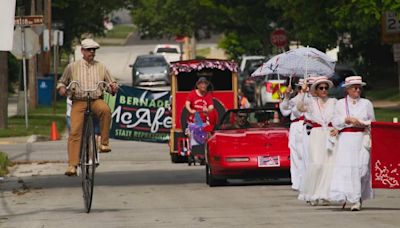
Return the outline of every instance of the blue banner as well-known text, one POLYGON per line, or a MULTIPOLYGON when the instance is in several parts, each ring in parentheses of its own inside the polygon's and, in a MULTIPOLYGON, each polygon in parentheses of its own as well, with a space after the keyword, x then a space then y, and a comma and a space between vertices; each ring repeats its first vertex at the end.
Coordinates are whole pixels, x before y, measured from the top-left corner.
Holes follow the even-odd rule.
POLYGON ((115 103, 112 115, 112 124, 110 132, 110 137, 116 139, 131 140, 155 142, 167 142, 169 139, 170 129, 172 125, 172 121, 170 109, 170 91, 153 91, 126 86, 122 86, 116 96, 115 103))

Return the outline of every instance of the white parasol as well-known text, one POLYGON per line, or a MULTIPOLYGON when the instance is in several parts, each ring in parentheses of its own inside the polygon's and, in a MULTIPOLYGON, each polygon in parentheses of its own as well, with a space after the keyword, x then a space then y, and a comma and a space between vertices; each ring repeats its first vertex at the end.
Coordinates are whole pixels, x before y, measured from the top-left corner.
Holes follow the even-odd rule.
POLYGON ((334 74, 335 60, 330 57, 326 54, 314 48, 306 47, 295 49, 276 55, 263 64, 257 70, 253 72, 252 77, 261 76, 270 74, 274 74, 292 76, 296 76, 303 77, 310 74, 322 75, 330 77, 334 74))

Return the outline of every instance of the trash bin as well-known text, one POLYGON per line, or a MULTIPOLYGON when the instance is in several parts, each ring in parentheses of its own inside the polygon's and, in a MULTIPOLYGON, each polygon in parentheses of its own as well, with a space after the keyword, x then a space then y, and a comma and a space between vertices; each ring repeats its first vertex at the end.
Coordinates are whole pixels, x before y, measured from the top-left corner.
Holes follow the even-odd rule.
POLYGON ((54 78, 48 77, 44 78, 39 78, 37 79, 37 83, 38 93, 37 91, 38 97, 38 104, 41 105, 51 106, 53 98, 54 80, 54 78))

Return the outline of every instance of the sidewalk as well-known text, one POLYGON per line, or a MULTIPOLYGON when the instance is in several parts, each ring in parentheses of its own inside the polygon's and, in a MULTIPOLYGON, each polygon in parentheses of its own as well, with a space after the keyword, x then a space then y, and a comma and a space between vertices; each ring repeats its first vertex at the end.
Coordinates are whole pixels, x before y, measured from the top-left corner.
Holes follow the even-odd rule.
POLYGON ((8 117, 14 116, 17 115, 17 109, 18 95, 16 94, 9 94, 8 101, 8 117))
POLYGON ((385 108, 400 109, 400 102, 389 101, 385 100, 375 100, 377 101, 372 101, 374 108, 385 108))

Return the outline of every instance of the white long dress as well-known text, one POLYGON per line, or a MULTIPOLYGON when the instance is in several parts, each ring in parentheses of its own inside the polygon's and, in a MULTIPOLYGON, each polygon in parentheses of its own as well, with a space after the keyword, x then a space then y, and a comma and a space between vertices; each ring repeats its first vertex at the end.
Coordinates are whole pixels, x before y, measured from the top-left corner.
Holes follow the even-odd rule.
POLYGON ((308 159, 304 182, 298 198, 302 200, 311 201, 322 199, 327 200, 329 197, 329 193, 333 168, 335 160, 335 147, 328 147, 328 141, 330 138, 330 130, 333 128, 328 126, 332 121, 336 103, 337 100, 333 98, 327 98, 324 103, 321 99, 316 97, 311 99, 306 100, 305 104, 307 108, 305 115, 306 120, 322 125, 319 127, 312 127, 309 137, 308 152, 308 159))
MULTIPOLYGON (((302 172, 299 189, 301 190, 303 188, 305 177, 306 171, 307 173, 308 161, 309 161, 308 157, 309 151, 308 153, 309 147, 309 135, 307 132, 305 124, 304 126, 304 122, 303 120, 303 124, 301 127, 301 136, 299 136, 299 142, 302 146, 301 150, 302 154, 302 158, 301 162, 302 172)), ((317 98, 308 93, 305 94, 301 94, 303 95, 297 100, 297 104, 302 103, 306 104, 312 102, 310 101, 317 98)), ((296 105, 292 111, 301 115, 305 116, 305 113, 301 112, 297 109, 297 105, 296 105)))
MULTIPOLYGON (((373 193, 371 184, 370 167, 370 137, 368 129, 363 132, 341 132, 339 135, 337 145, 337 154, 330 191, 330 200, 340 202, 342 203, 346 201, 353 203, 359 202, 360 199, 364 200, 373 198, 373 193)), ((374 112, 372 103, 368 99, 361 98, 354 100, 347 96, 347 103, 345 98, 338 101, 335 112, 335 116, 333 120, 333 125, 340 130, 353 126, 345 123, 345 119, 347 116, 356 118, 369 126, 371 122, 375 120, 374 112)))
POLYGON ((303 157, 303 145, 302 141, 303 135, 303 120, 298 119, 304 115, 296 109, 297 100, 301 98, 301 93, 289 100, 285 100, 281 103, 280 108, 282 115, 286 116, 290 115, 290 120, 295 122, 290 123, 289 141, 288 146, 290 150, 290 171, 291 175, 292 189, 296 190, 300 190, 300 184, 304 175, 304 162, 302 161, 303 157))

